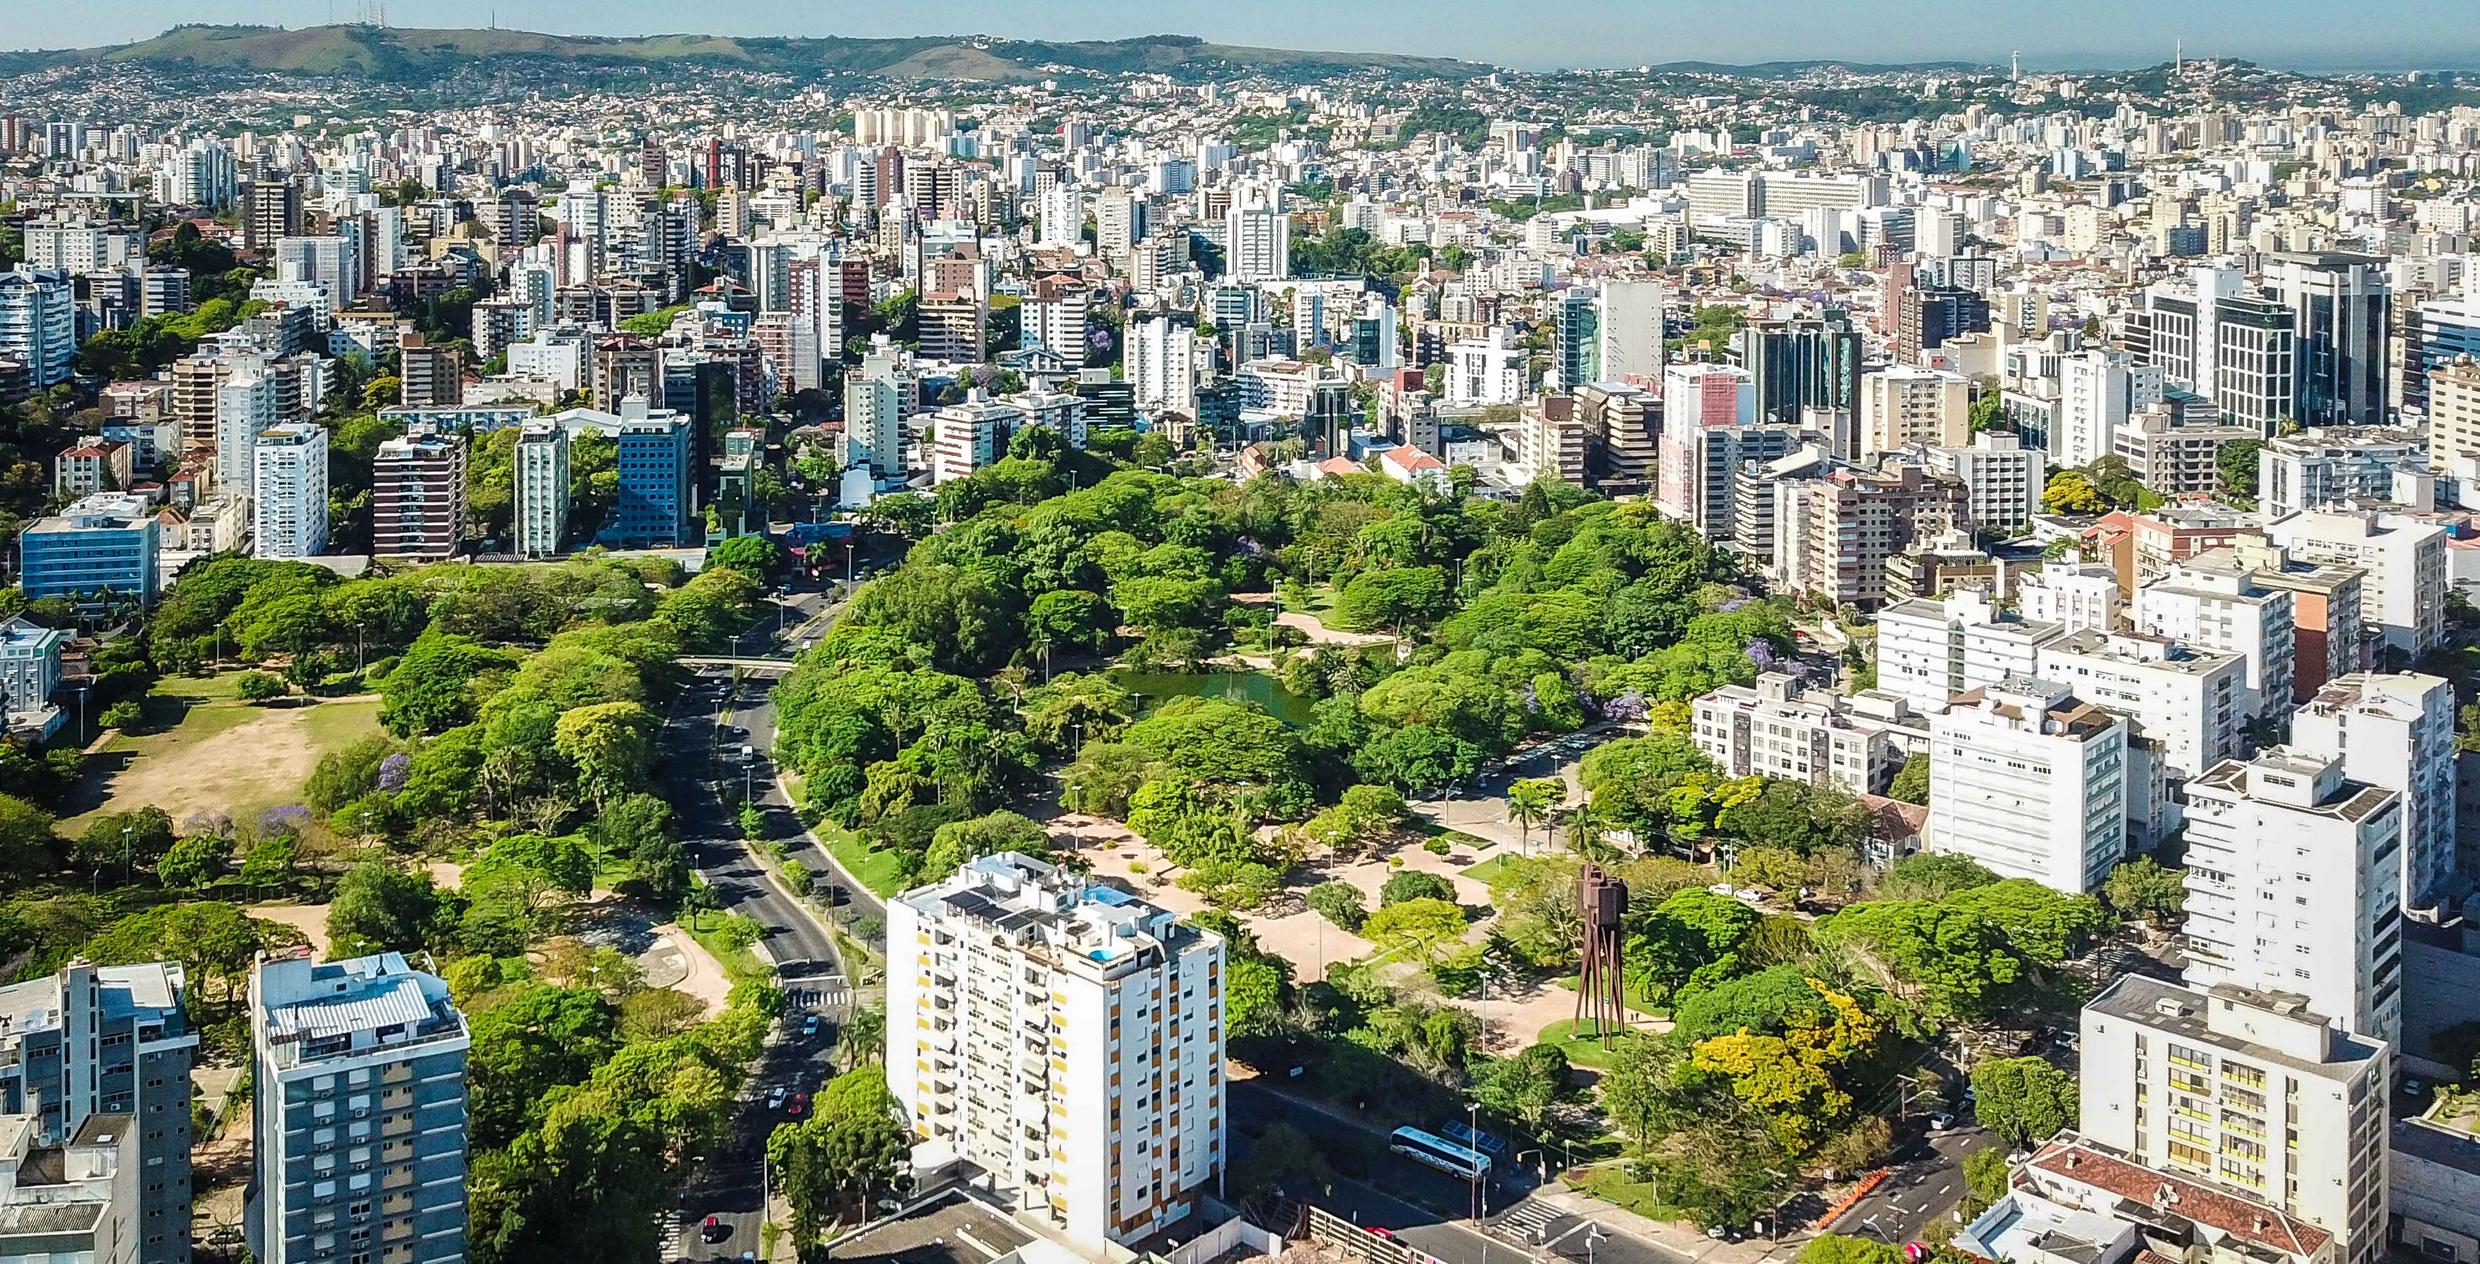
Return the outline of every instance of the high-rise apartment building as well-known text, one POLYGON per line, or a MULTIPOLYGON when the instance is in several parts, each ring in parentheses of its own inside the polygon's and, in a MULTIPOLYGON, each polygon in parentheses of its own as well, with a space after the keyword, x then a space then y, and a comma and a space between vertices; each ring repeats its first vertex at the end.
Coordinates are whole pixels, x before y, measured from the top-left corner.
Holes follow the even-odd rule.
POLYGON ((906 423, 917 407, 918 393, 908 353, 881 337, 864 356, 860 365, 848 373, 845 385, 846 440, 852 463, 867 463, 879 480, 900 480, 906 472, 906 423))
POLYGON ((932 415, 931 459, 934 483, 943 483, 962 478, 995 462, 1005 453, 1009 434, 1026 419, 1023 411, 1013 406, 982 398, 978 389, 967 400, 941 409, 932 415))
POLYGON ((947 880, 906 892, 889 902, 888 1080, 914 1136, 980 1168, 999 1197, 1044 1220, 1081 1251, 1099 1255, 1109 1243, 1134 1243, 1187 1215, 1200 1196, 1213 1192, 1224 1161, 1222 942, 1155 906, 1043 862, 1006 852, 973 860, 947 880))
POLYGON ((251 1252, 265 1264, 461 1264, 467 1255, 466 1060, 471 1037, 443 982, 392 953, 317 964, 305 956, 261 960, 250 981, 256 1162, 244 1228, 251 1252))
POLYGON ((1060 357, 1068 370, 1082 368, 1087 348, 1088 294, 1084 286, 1061 277, 1046 277, 1036 282, 1019 307, 1020 345, 1025 348, 1040 347, 1060 357))
POLYGON ((514 480, 511 549, 520 561, 556 557, 561 551, 567 527, 570 490, 570 445, 568 431, 556 422, 526 423, 516 445, 512 474, 514 480))
POLYGON ((2334 508, 2350 501, 2414 501, 2433 467, 2426 436, 2407 427, 2328 427, 2272 438, 2258 451, 2258 510, 2268 522, 2302 510, 2334 508))
POLYGON ((69 380, 76 346, 76 303, 68 273, 41 270, 22 264, 12 271, 0 272, 0 357, 18 362, 25 368, 28 386, 43 390, 69 380))
POLYGON ((1929 445, 1920 450, 1928 471, 1953 480, 1965 488, 1968 517, 1975 527, 2007 531, 2025 527, 2039 510, 2049 468, 2042 450, 2025 446, 2017 435, 1998 431, 1983 431, 1962 445, 1929 445))
POLYGON ((2088 629, 2115 630, 2121 610, 2122 597, 2114 570, 2105 564, 2085 561, 2072 551, 2066 557, 2046 560, 2040 569, 2017 580, 2015 597, 2017 610, 2026 621, 2053 623, 2070 632, 2088 629))
POLYGON ((1960 589, 1941 600, 1918 598, 1891 604, 1877 612, 1878 689, 1896 696, 1923 713, 1934 713, 1956 695, 1996 684, 2009 677, 2034 675, 2040 645, 2063 634, 2062 625, 2033 619, 2002 608, 1985 588, 1960 589))
POLYGON ((2367 1264, 2384 1257, 2388 1218, 2386 1128, 2393 1051, 2382 1041, 2340 1031, 2297 988, 2255 991, 2233 986, 2186 987, 2128 973, 2084 1007, 2080 1027, 2079 1132, 2051 1141, 2022 1173, 2024 1183, 2098 1211, 2141 1208, 2198 1244, 2204 1258, 2367 1264))
POLYGON ((2401 798, 2403 815, 2400 888, 2406 910, 2433 910, 2449 893, 2455 874, 2457 843, 2455 753, 2455 702, 2450 684, 2438 677, 2420 674, 2351 673, 2326 683, 2292 717, 2291 746, 2305 753, 2340 760, 2345 778, 2392 791, 2401 798))
POLYGON ((387 440, 380 446, 373 460, 372 556, 436 560, 454 555, 463 544, 467 503, 465 451, 461 437, 436 434, 387 440))
MULTIPOLYGON (((134 1133, 134 1203, 122 1203, 113 1213, 126 1219, 125 1232, 113 1235, 132 1248, 118 1259, 144 1264, 185 1264, 191 1257, 191 1072, 199 1037, 189 1027, 182 1001, 185 978, 180 966, 162 963, 100 967, 78 962, 48 976, 0 987, 0 1131, 12 1116, 24 1119, 26 1145, 63 1148, 94 1137, 98 1119, 134 1133)), ((0 1258, 57 1259, 51 1254, 15 1255, 4 1230, 0 1230, 0 1258)))
POLYGON ((1856 712, 1851 701, 1832 693, 1806 694, 1790 674, 1770 672, 1759 675, 1753 686, 1725 685, 1694 699, 1692 736, 1698 747, 1731 777, 1761 775, 1834 788, 1854 795, 1882 793, 1903 761, 1902 745, 1891 723, 1856 712))
POLYGON ((254 555, 261 558, 304 559, 325 552, 328 533, 328 434, 322 426, 304 423, 280 425, 258 433, 254 445, 253 510, 254 555))
POLYGON ((399 346, 400 403, 406 407, 451 407, 462 403, 463 369, 459 354, 454 347, 429 343, 420 334, 409 332, 401 338, 399 346))
POLYGON ((1959 448, 1969 441, 1969 380, 1959 373, 1896 364, 1862 377, 1859 415, 1862 457, 1890 451, 1915 443, 1959 448))
POLYGON ((2243 659, 2246 714, 2271 718, 2288 714, 2293 705, 2292 672, 2297 642, 2294 593, 2257 584, 2254 569, 2228 554, 2216 550, 2210 556, 2192 557, 2136 592, 2132 619, 2136 631, 2215 653, 2238 655, 2243 659))
POLYGON ((2480 360, 2467 355, 2439 365, 2427 375, 2427 452, 2432 468, 2453 473, 2461 461, 2480 457, 2480 360))
POLYGON ((1661 372, 1667 357, 1664 318, 1666 293, 1660 281, 1605 279, 1598 284, 1595 294, 1598 378, 1589 380, 1650 381, 1661 372))
POLYGON ((1994 685, 1964 693, 1929 721, 1930 799, 1933 804, 1925 841, 1930 850, 1970 858, 2004 877, 2026 878, 2072 895, 2096 891, 2127 850, 2127 725, 2059 684, 2013 675, 1994 685))
POLYGON ((1123 372, 1124 380, 1130 384, 1134 406, 1144 409, 1176 412, 1195 417, 1200 369, 1212 365, 1211 347, 1200 343, 1193 318, 1183 313, 1155 313, 1133 316, 1128 320, 1123 372))
POLYGON ((2345 778, 2341 760, 2289 747, 2272 747, 2247 762, 2228 759, 2187 783, 2186 976, 2191 984, 2298 993, 2310 1008, 2352 1033, 2393 1045, 2402 1032, 2402 798, 2388 789, 2345 778))
POLYGON ((2264 534, 2293 561, 2358 567, 2367 573, 2362 589, 2362 625, 2381 632, 2384 650, 2408 665, 2436 646, 2442 636, 2446 585, 2445 528, 2418 516, 2365 511, 2306 511, 2270 523, 2264 534))
POLYGON ((1235 198, 1225 220, 1224 279, 1244 283, 1280 281, 1290 277, 1289 237, 1291 220, 1283 205, 1281 191, 1235 198))
POLYGON ((2246 665, 2237 654, 2207 651, 2155 636, 2087 630, 2064 634, 2041 645, 2036 674, 2075 691, 2078 697, 2136 722, 2146 743, 2160 751, 2165 776, 2174 781, 2188 778, 2239 752, 2240 734, 2247 720, 2246 665))

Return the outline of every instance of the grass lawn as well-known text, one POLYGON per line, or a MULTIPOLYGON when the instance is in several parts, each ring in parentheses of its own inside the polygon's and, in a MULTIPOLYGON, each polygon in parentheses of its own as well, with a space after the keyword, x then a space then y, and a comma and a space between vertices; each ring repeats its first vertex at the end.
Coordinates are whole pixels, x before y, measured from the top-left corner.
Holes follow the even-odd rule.
POLYGON ((1515 858, 1511 853, 1499 853, 1462 870, 1463 876, 1487 884, 1493 881, 1515 858))
POLYGON ((163 808, 176 822, 196 812, 222 813, 248 821, 266 808, 297 801, 302 787, 322 756, 381 732, 377 719, 380 703, 374 696, 319 701, 299 697, 278 706, 243 703, 233 693, 237 672, 210 677, 173 676, 162 679, 141 704, 144 718, 137 731, 116 733, 90 761, 81 791, 86 810, 62 822, 72 833, 97 814, 151 805, 163 808))
POLYGON ((904 884, 900 874, 900 858, 897 853, 875 849, 860 833, 825 825, 817 831, 819 839, 836 861, 864 886, 882 899, 893 897, 903 889, 904 884))
POLYGON ((749 979, 772 980, 773 972, 756 954, 753 949, 740 947, 721 933, 725 916, 719 913, 708 912, 695 915, 695 925, 684 921, 681 926, 721 964, 728 977, 736 982, 749 979))
POLYGON ((1610 1071, 1617 1064, 1616 1050, 1604 1050, 1598 1036, 1590 1032, 1580 1037, 1575 1034, 1575 1020, 1563 1019, 1550 1024, 1541 1031, 1538 1042, 1557 1045, 1572 1064, 1596 1070, 1610 1071))
POLYGON ((1653 1183, 1628 1179, 1623 1164, 1614 1163, 1590 1169, 1565 1178, 1570 1185, 1592 1196, 1657 1221, 1676 1221, 1682 1219, 1686 1213, 1662 1201, 1655 1195, 1653 1183))

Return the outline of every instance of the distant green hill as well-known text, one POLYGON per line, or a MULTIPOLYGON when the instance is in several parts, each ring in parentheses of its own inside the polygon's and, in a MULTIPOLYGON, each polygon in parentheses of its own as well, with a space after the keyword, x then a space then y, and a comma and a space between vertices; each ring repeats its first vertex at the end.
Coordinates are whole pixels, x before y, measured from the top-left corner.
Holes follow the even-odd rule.
POLYGON ((678 65, 724 67, 797 74, 827 71, 995 82, 1029 81, 1060 72, 1261 72, 1277 76, 1313 76, 1349 70, 1374 69, 1419 76, 1470 77, 1488 69, 1473 62, 1389 54, 1280 50, 1213 44, 1192 37, 1154 36, 1109 41, 1057 42, 948 37, 874 38, 745 38, 693 35, 617 38, 566 36, 512 30, 414 29, 337 25, 292 29, 262 26, 183 25, 148 40, 109 48, 0 55, 0 73, 82 62, 141 62, 198 68, 347 76, 381 82, 411 82, 507 58, 542 66, 678 65))

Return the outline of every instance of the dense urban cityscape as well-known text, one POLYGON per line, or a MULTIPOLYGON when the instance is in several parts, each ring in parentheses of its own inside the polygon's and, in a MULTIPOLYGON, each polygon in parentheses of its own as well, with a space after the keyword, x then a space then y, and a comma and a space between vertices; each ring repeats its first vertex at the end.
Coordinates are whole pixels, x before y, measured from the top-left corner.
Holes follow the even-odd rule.
POLYGON ((0 54, 0 686, 0 1264, 532 1264, 537 1261, 1287 1264, 2480 1264, 2480 74, 2298 72, 2169 44, 2155 64, 2065 72, 2004 60, 1520 69, 1472 60, 1146 38, 595 36, 401 27, 361 2, 329 26, 178 26, 136 44, 0 54))

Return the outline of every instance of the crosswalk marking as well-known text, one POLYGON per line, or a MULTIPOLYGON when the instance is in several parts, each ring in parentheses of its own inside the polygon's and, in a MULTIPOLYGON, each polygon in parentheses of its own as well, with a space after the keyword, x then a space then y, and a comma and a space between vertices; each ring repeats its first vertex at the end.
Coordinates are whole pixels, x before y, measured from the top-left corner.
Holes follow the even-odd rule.
POLYGON ((1537 1242, 1541 1236, 1562 1213, 1550 1208, 1535 1204, 1524 1204, 1506 1213, 1490 1225, 1490 1229, 1509 1240, 1524 1243, 1537 1242))

